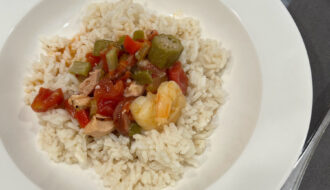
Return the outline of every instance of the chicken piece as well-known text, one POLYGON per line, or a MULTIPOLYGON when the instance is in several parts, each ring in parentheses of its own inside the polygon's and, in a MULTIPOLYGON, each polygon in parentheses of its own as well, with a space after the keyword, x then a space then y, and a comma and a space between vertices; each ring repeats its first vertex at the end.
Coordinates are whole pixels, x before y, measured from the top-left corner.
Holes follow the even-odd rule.
POLYGON ((144 91, 144 86, 140 85, 135 82, 132 82, 129 87, 125 89, 124 96, 127 97, 136 97, 142 95, 144 91))
POLYGON ((101 75, 101 71, 102 70, 98 69, 89 73, 90 76, 83 81, 79 86, 79 93, 84 95, 87 96, 93 91, 95 87, 98 83, 100 79, 101 75))
POLYGON ((92 98, 84 95, 73 95, 68 99, 68 103, 74 107, 76 109, 85 109, 90 106, 90 101, 91 103, 92 98))
POLYGON ((159 131, 163 130, 164 125, 168 124, 172 122, 175 123, 178 119, 181 114, 182 109, 185 108, 186 100, 180 88, 175 81, 166 81, 161 84, 158 89, 157 94, 148 93, 147 96, 141 96, 137 98, 132 102, 130 106, 130 110, 134 119, 143 129, 147 130, 156 129, 159 131))
POLYGON ((88 135, 92 136, 96 138, 101 137, 110 133, 115 130, 115 126, 112 120, 108 117, 103 116, 98 114, 95 114, 92 119, 87 125, 84 129, 84 133, 87 135, 88 135))

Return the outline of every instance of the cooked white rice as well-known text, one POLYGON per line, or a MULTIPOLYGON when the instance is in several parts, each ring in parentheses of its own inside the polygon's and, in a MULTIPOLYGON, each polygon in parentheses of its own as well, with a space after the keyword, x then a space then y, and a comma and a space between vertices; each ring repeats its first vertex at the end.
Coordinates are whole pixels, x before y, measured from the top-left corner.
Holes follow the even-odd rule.
POLYGON ((67 71, 73 60, 84 60, 86 53, 92 51, 95 39, 104 39, 117 40, 119 36, 132 33, 138 29, 156 29, 161 33, 172 34, 181 39, 184 49, 180 59, 189 79, 187 103, 178 122, 165 127, 162 133, 154 130, 135 135, 133 141, 126 137, 112 134, 99 138, 94 138, 84 135, 77 122, 71 118, 65 110, 58 109, 38 114, 41 126, 38 139, 42 150, 46 151, 51 159, 56 162, 64 162, 70 164, 78 164, 83 168, 93 168, 103 181, 105 186, 114 189, 161 189, 167 186, 175 184, 183 175, 185 167, 197 166, 196 157, 205 150, 207 137, 211 134, 214 127, 210 123, 216 111, 224 101, 221 77, 222 72, 228 60, 228 54, 226 50, 222 49, 217 41, 201 38, 201 29, 198 21, 188 17, 174 17, 155 14, 130 0, 113 3, 106 2, 89 4, 85 9, 82 20, 83 26, 80 33, 72 39, 68 39, 57 36, 42 41, 44 51, 40 56, 40 60, 33 64, 31 74, 27 77, 25 85, 25 102, 30 106, 40 87, 55 89, 61 87, 66 97, 77 92, 79 81, 67 71))

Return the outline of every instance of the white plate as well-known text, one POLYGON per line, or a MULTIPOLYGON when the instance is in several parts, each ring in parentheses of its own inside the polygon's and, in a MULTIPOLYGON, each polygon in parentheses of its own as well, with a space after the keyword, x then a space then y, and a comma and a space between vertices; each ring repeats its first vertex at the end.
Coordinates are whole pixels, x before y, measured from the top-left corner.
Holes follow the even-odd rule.
MULTIPOLYGON (((228 190, 245 189, 263 190, 268 189, 279 189, 293 167, 301 151, 308 129, 312 103, 312 84, 308 58, 300 35, 292 19, 280 1, 253 0, 249 1, 239 0, 210 0, 204 1, 194 0, 168 1, 154 0, 146 2, 148 6, 167 14, 179 10, 200 20, 204 36, 218 39, 224 46, 232 51, 232 66, 225 79, 225 87, 229 94, 228 100, 215 121, 220 127, 212 134, 210 147, 202 158, 205 162, 200 168, 189 170, 182 180, 177 184, 176 189, 224 189, 228 190)), ((89 179, 89 171, 81 172, 79 168, 50 163, 44 153, 40 152, 36 146, 36 136, 38 128, 34 114, 23 103, 23 76, 36 54, 40 35, 58 34, 78 29, 73 23, 84 1, 43 1, 32 9, 14 28, 4 45, 0 55, 0 100, 2 107, 0 117, 2 125, 0 129, 1 140, 0 151, 0 179, 2 186, 6 189, 92 189, 98 180, 89 179)), ((18 16, 10 17, 10 8, 20 10, 22 14, 30 8, 32 4, 10 3, 7 10, 0 15, 6 20, 5 26, 13 26, 18 16)), ((9 30, 0 25, 1 31, 9 30)), ((37 4, 36 0, 30 2, 37 4)))

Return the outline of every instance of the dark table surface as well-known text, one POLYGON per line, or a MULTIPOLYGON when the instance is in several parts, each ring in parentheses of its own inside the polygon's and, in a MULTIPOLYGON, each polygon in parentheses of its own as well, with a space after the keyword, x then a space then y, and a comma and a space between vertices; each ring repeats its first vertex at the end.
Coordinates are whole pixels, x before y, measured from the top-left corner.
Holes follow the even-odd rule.
MULTIPOLYGON (((292 0, 289 5, 288 9, 295 21, 301 33, 304 40, 309 57, 312 72, 313 84, 313 104, 312 117, 305 147, 306 146, 319 126, 330 107, 330 0, 292 0)), ((320 142, 320 143, 307 169, 299 190, 330 190, 330 129, 328 126, 328 128, 320 142)))

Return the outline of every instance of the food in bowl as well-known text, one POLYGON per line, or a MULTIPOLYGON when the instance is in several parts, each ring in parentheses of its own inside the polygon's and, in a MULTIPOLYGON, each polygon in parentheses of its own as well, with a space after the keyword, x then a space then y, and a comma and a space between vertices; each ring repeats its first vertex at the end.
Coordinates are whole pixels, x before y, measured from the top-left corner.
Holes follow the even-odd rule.
POLYGON ((105 186, 114 189, 159 189, 172 185, 182 177, 185 167, 198 165, 196 158, 205 151, 207 138, 215 128, 210 121, 224 101, 221 77, 229 58, 228 52, 220 46, 216 40, 201 39, 201 31, 198 21, 190 17, 158 15, 131 1, 126 0, 113 3, 107 2, 90 3, 84 10, 81 31, 70 39, 57 36, 42 41, 44 51, 40 56, 40 60, 33 64, 31 74, 25 81, 25 101, 37 113, 41 126, 38 139, 41 149, 47 152, 52 161, 79 165, 83 168, 93 168, 103 181, 105 186))
POLYGON ((72 118, 76 119, 85 134, 96 138, 104 136, 114 131, 116 131, 125 136, 132 136, 141 132, 141 129, 148 130, 156 129, 162 131, 164 126, 170 123, 176 123, 186 102, 185 96, 188 84, 188 79, 178 59, 183 50, 183 47, 179 39, 171 35, 161 34, 154 30, 147 31, 148 34, 152 33, 152 36, 148 35, 147 38, 142 30, 136 30, 133 34, 133 40, 128 34, 121 37, 116 41, 112 41, 103 39, 95 41, 93 51, 86 54, 86 60, 73 61, 68 72, 81 80, 77 94, 73 94, 66 100, 61 88, 54 90, 48 89, 41 87, 37 95, 32 102, 31 107, 35 112, 46 112, 54 109, 63 108, 70 114, 72 118))

